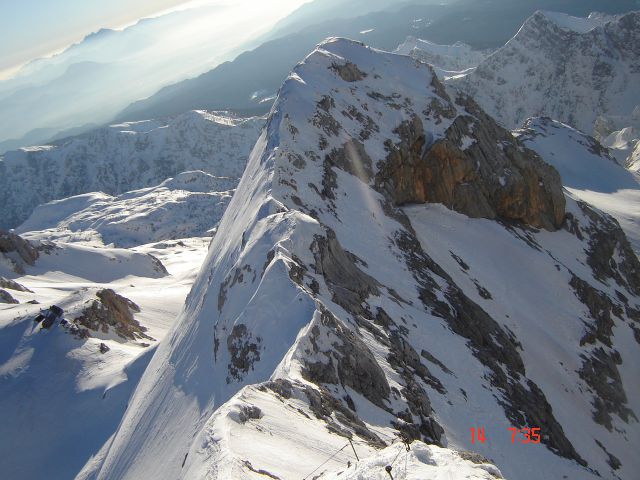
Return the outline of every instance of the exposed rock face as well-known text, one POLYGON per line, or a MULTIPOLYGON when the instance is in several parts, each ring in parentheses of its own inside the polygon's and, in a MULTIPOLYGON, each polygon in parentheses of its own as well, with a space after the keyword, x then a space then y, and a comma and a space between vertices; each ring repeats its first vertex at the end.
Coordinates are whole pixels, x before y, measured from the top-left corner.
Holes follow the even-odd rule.
POLYGON ((400 125, 396 130, 402 141, 394 145, 391 141, 386 144, 389 154, 377 177, 377 182, 386 187, 396 204, 401 205, 408 203, 439 203, 474 218, 485 218, 519 222, 539 228, 555 230, 561 226, 564 218, 565 201, 560 177, 556 170, 542 161, 533 151, 526 149, 507 131, 500 127, 477 106, 470 97, 459 96, 455 103, 467 108, 474 116, 458 116, 447 130, 445 137, 429 144, 421 119, 416 116, 400 125))
MULTIPOLYGON (((617 221, 583 203, 579 203, 579 207, 589 222, 581 227, 570 222, 566 225, 575 235, 588 237, 587 264, 592 269, 594 277, 602 284, 603 290, 596 288, 583 279, 573 275, 570 282, 575 294, 586 307, 589 315, 585 317, 586 331, 580 341, 581 346, 585 346, 579 376, 587 383, 594 393, 592 402, 593 408, 593 419, 610 431, 613 429, 613 415, 627 423, 638 420, 636 414, 629 406, 629 401, 620 372, 622 360, 619 352, 615 350, 613 342, 613 329, 618 322, 629 324, 637 339, 640 320, 640 307, 629 302, 629 298, 616 289, 616 297, 605 293, 607 283, 612 282, 635 295, 640 295, 640 262, 634 253, 617 221)), ((569 215, 567 220, 573 220, 573 216, 569 215)))
POLYGON ((0 230, 0 254, 9 261, 16 273, 23 274, 25 264, 30 266, 34 265, 39 256, 38 250, 28 242, 19 236, 9 231, 0 230))
POLYGON ((230 334, 227 338, 227 346, 230 356, 230 362, 228 366, 229 374, 227 377, 227 383, 234 381, 240 381, 252 368, 254 363, 260 360, 260 348, 261 338, 253 338, 246 325, 240 324, 234 326, 230 334))
POLYGON ((3 289, 0 289, 0 303, 15 304, 19 304, 18 300, 14 299, 11 295, 10 293, 3 289))
POLYGON ((85 328, 81 330, 81 336, 91 336, 91 331, 107 334, 112 329, 120 338, 129 340, 148 339, 152 339, 144 333, 147 329, 138 322, 134 317, 134 313, 140 312, 139 307, 132 301, 122 296, 117 294, 112 289, 105 289, 97 292, 96 295, 97 299, 89 302, 89 304, 74 321, 75 324, 85 328))
POLYGON ((7 279, 3 277, 0 277, 0 287, 3 288, 14 290, 22 292, 26 292, 33 293, 31 290, 24 286, 10 279, 7 279))
POLYGON ((321 329, 319 324, 313 327, 309 340, 312 344, 314 353, 326 356, 326 360, 322 362, 307 363, 303 372, 304 377, 319 384, 326 383, 340 384, 351 388, 362 395, 376 405, 385 408, 383 400, 389 396, 390 388, 384 373, 366 345, 328 311, 324 311, 321 315, 321 326, 326 328, 321 329), (327 341, 333 348, 323 352, 320 346, 327 341))

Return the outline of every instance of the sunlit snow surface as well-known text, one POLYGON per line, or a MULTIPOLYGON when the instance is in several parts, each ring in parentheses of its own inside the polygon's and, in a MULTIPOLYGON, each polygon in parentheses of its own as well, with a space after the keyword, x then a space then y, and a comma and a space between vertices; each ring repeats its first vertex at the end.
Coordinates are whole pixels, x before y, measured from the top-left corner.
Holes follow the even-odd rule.
MULTIPOLYGON (((84 468, 81 479, 265 479, 265 472, 283 479, 302 478, 320 465, 319 478, 335 478, 352 458, 347 452, 327 461, 345 442, 345 437, 332 431, 313 413, 304 388, 318 389, 301 374, 306 361, 319 361, 340 341, 322 321, 320 307, 330 310, 342 327, 357 336, 381 368, 390 388, 401 389, 403 380, 388 362, 389 346, 378 339, 335 302, 325 277, 311 266, 316 265, 312 243, 332 230, 343 248, 357 258, 357 269, 379 282, 378 295, 368 295, 362 308, 383 308, 407 329, 407 341, 419 352, 424 348, 442 363, 428 365, 447 390, 444 394, 426 386, 436 420, 444 427, 448 452, 419 446, 409 460, 421 469, 421 452, 429 451, 441 469, 428 473, 444 477, 453 470, 485 478, 489 471, 460 462, 454 450, 474 450, 495 462, 506 478, 532 480, 541 478, 596 479, 597 475, 539 445, 511 444, 509 422, 499 401, 503 394, 490 384, 487 367, 474 356, 466 339, 453 333, 444 319, 423 309, 416 280, 407 268, 393 235, 407 227, 384 211, 382 195, 357 176, 364 167, 354 156, 354 175, 336 167, 331 202, 320 194, 323 171, 322 137, 327 150, 340 147, 362 127, 347 110, 351 106, 368 113, 380 128, 362 142, 374 162, 386 157, 385 140, 399 140, 393 130, 408 117, 407 110, 424 112, 434 96, 432 69, 407 57, 382 53, 345 40, 334 39, 320 45, 285 81, 267 126, 252 152, 248 166, 210 247, 209 254, 176 324, 157 350, 135 392, 116 434, 84 468), (247 330, 235 340, 257 345, 246 371, 234 372, 231 333, 241 326, 247 330), (336 104, 332 114, 341 126, 333 136, 313 121, 322 95, 330 93, 336 104), (350 60, 367 75, 356 82, 341 81, 334 68, 350 60), (295 384, 290 393, 281 397, 264 382, 287 379, 295 384), (469 427, 487 427, 487 443, 471 443, 469 427), (303 285, 292 280, 294 266, 307 265, 303 285), (243 408, 258 407, 255 418, 242 417, 243 408), (387 104, 384 98, 397 100, 398 109, 387 104), (318 282, 312 295, 309 282, 318 282)), ((615 416, 611 432, 592 420, 592 393, 578 374, 586 349, 580 346, 588 313, 569 285, 572 274, 614 296, 615 285, 600 285, 586 261, 587 242, 565 230, 532 232, 487 220, 473 220, 438 205, 424 205, 404 208, 422 248, 467 296, 519 341, 527 377, 541 387, 569 441, 593 468, 609 474, 608 457, 595 443, 596 438, 621 460, 620 477, 632 475, 638 467, 637 447, 640 433, 634 420, 627 424, 615 416), (492 298, 483 297, 478 285, 487 289, 492 298), (463 269, 454 254, 469 267, 463 269)), ((632 409, 639 410, 637 346, 628 323, 615 321, 613 341, 621 356, 620 374, 632 409)), ((325 384, 336 400, 348 395, 360 420, 388 444, 393 441, 392 415, 349 387, 325 384)), ((360 478, 386 478, 378 469, 398 447, 378 454, 358 437, 360 478)), ((422 112, 425 128, 434 139, 441 138, 451 120, 435 121, 422 112)), ((580 223, 589 221, 569 194, 566 208, 580 223)), ((407 407, 397 396, 383 401, 393 412, 407 407)), ((436 288, 446 289, 448 280, 434 274, 436 288)))
POLYGON ((28 267, 25 275, 17 275, 0 264, 0 275, 12 278, 34 293, 10 292, 22 303, 18 305, 0 304, 0 410, 4 412, 0 429, 0 473, 5 479, 73 478, 114 432, 124 412, 129 398, 158 343, 173 323, 205 254, 209 239, 184 239, 179 246, 176 240, 160 245, 147 245, 131 250, 58 243, 51 254, 42 254, 34 267, 28 267), (114 335, 81 340, 73 337, 59 326, 47 331, 38 331, 32 319, 42 309, 56 303, 68 312, 78 308, 99 289, 110 288, 135 302, 142 309, 136 317, 154 340, 125 341, 114 335), (156 269, 149 253, 159 259, 170 272, 166 275, 156 269), (99 352, 100 342, 111 348, 105 355, 99 352), (41 303, 33 305, 25 303, 33 299, 41 303))

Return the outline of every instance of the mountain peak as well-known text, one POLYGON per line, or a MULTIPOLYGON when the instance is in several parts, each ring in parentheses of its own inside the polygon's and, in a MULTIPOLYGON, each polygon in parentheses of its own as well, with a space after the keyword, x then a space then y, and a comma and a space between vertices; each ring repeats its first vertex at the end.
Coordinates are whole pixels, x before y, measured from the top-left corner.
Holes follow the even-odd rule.
MULTIPOLYGON (((523 449, 505 452, 503 443, 477 446, 508 478, 523 470, 550 477, 560 469, 578 478, 596 478, 584 466, 606 471, 607 454, 593 451, 593 438, 610 431, 603 444, 632 469, 635 449, 610 427, 620 421, 631 430, 632 412, 626 397, 612 393, 621 390, 629 349, 621 343, 623 361, 592 344, 616 342, 611 329, 586 313, 587 304, 599 320, 602 304, 624 316, 623 297, 634 315, 640 267, 619 227, 610 219, 564 195, 557 172, 500 127, 469 98, 441 85, 430 66, 405 56, 378 51, 349 40, 333 38, 321 44, 294 69, 281 88, 265 128, 251 154, 245 173, 212 241, 207 260, 171 333, 158 349, 112 441, 95 464, 98 480, 149 477, 197 479, 213 469, 219 478, 252 478, 257 470, 278 478, 298 478, 323 462, 316 451, 338 451, 352 442, 369 456, 398 438, 445 446, 467 439, 469 422, 505 431, 510 425, 534 424, 545 433, 535 457, 523 449), (598 289, 597 277, 615 283, 619 297, 598 289), (603 381, 605 369, 612 369, 616 388, 603 381), (540 347, 555 338, 553 355, 540 347), (472 418, 463 418, 470 405, 479 405, 472 418), (559 354, 568 365, 564 370, 555 366, 559 354), (592 403, 592 391, 608 401, 592 403), (163 439, 171 431, 171 444, 163 439)), ((617 328, 632 328, 611 317, 617 328)))
MULTIPOLYGON (((564 203, 558 175, 535 155, 523 149, 506 130, 502 129, 469 98, 448 90, 440 83, 431 67, 407 57, 377 51, 354 41, 332 38, 321 44, 294 70, 282 88, 274 109, 279 114, 269 122, 276 125, 282 116, 283 127, 277 136, 283 151, 314 151, 320 160, 324 157, 324 170, 330 172, 334 167, 355 175, 399 205, 410 203, 441 203, 469 216, 520 221, 553 230, 562 223, 564 203), (302 127, 307 131, 304 135, 296 134, 302 127), (326 85, 334 86, 328 93, 326 85)), ((330 179, 324 178, 322 196, 331 198, 330 179)), ((285 182, 295 184, 298 180, 292 171, 285 182)), ((300 206, 302 195, 289 192, 295 202, 300 206)), ((282 171, 292 161, 285 156, 282 171)), ((307 163, 299 160, 293 166, 307 163)))

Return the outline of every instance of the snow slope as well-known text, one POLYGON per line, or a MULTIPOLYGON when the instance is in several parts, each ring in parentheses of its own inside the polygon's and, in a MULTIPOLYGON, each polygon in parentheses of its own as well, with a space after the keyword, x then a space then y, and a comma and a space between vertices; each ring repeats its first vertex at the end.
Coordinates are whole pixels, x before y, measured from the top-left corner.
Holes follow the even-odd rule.
POLYGON ((90 193, 50 202, 38 207, 16 231, 27 238, 43 240, 57 240, 99 244, 111 244, 121 247, 128 247, 171 239, 206 236, 210 235, 222 216, 237 184, 237 178, 215 177, 202 171, 182 172, 157 186, 125 193, 115 197, 101 193, 90 193))
POLYGON ((200 170, 216 176, 240 178, 248 155, 264 122, 261 118, 238 118, 224 112, 191 111, 173 118, 126 123, 101 128, 79 136, 62 140, 46 146, 25 148, 0 155, 0 228, 14 228, 28 218, 37 205, 54 200, 91 192, 103 192, 109 195, 117 195, 136 189, 156 186, 168 178, 185 171, 200 170))
POLYGON ((633 122, 629 122, 627 126, 617 131, 613 131, 607 136, 601 140, 602 144, 610 149, 611 152, 620 163, 633 171, 638 172, 640 169, 640 165, 637 160, 640 160, 640 119, 633 122))
MULTIPOLYGON (((176 324, 159 347, 139 383, 116 433, 84 468, 79 479, 195 479, 334 478, 351 463, 358 472, 346 478, 386 478, 383 467, 401 437, 440 445, 444 450, 413 444, 409 479, 419 472, 485 478, 494 467, 471 467, 454 451, 473 450, 494 462, 506 478, 535 479, 632 478, 638 467, 639 426, 634 412, 640 410, 637 313, 640 308, 640 265, 618 225, 568 194, 562 202, 562 224, 542 230, 503 218, 471 218, 436 204, 406 205, 396 200, 406 186, 389 173, 389 162, 411 162, 417 154, 427 158, 441 148, 451 161, 467 162, 477 173, 454 181, 453 189, 484 195, 475 182, 494 187, 505 201, 520 202, 516 169, 532 168, 524 179, 541 209, 552 208, 540 199, 557 187, 553 171, 482 113, 471 100, 441 86, 430 67, 407 57, 380 52, 347 40, 329 39, 296 67, 282 86, 266 127, 252 152, 245 173, 214 237, 206 260, 176 324), (542 444, 511 444, 510 427, 541 427, 542 444), (500 182, 488 168, 494 157, 513 161, 500 182), (472 443, 468 428, 486 427, 488 441, 472 443), (350 436, 364 461, 357 461, 347 445, 350 436)), ((472 202, 454 209, 478 207, 472 202)))
POLYGON ((20 305, 0 306, 0 408, 4 412, 0 440, 0 476, 13 479, 73 478, 114 432, 121 419, 130 396, 158 344, 174 321, 206 252, 207 239, 190 239, 159 246, 146 246, 133 250, 54 243, 43 244, 36 265, 27 267, 25 274, 18 274, 0 265, 0 275, 12 279, 31 290, 27 292, 11 291, 20 305), (148 339, 134 341, 121 338, 112 333, 92 332, 90 338, 77 338, 58 326, 39 333, 32 320, 41 308, 56 304, 64 308, 67 319, 78 315, 99 289, 110 288, 135 302, 141 309, 134 317, 147 329, 148 339), (110 348, 106 353, 100 353, 100 343, 110 348), (158 259, 167 268, 168 273, 159 268, 158 259))
POLYGON ((515 36, 505 45, 485 60, 472 72, 465 76, 449 79, 451 83, 473 96, 484 109, 504 126, 511 129, 520 127, 526 118, 534 116, 548 116, 588 133, 592 133, 597 116, 611 116, 630 115, 640 101, 640 73, 637 66, 640 61, 640 12, 632 12, 615 17, 593 16, 586 19, 548 12, 537 12, 527 20, 515 36))
POLYGON ((513 131, 515 135, 529 148, 535 151, 546 161, 558 169, 564 184, 571 193, 582 200, 613 216, 625 231, 636 252, 640 252, 640 178, 616 162, 596 140, 562 123, 546 118, 534 118, 526 121, 523 128, 513 131))

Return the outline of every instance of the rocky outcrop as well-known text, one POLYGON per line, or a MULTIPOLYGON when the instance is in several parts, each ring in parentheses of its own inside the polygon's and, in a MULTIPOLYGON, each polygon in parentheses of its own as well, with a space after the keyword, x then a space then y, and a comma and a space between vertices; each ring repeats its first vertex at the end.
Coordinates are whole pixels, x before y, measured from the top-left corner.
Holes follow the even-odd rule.
POLYGON ((227 346, 230 356, 230 362, 228 365, 229 374, 225 382, 230 383, 233 381, 241 381, 248 372, 253 368, 253 364, 260 360, 260 348, 261 340, 259 337, 255 338, 247 328, 245 324, 234 325, 230 335, 227 338, 227 346))
POLYGON ((134 318, 134 313, 140 312, 140 308, 132 301, 115 293, 111 288, 97 291, 95 300, 90 300, 87 306, 73 322, 79 329, 79 335, 85 337, 92 336, 90 332, 100 332, 107 335, 112 329, 118 337, 128 340, 152 339, 144 333, 148 330, 134 318))
POLYGON ((19 304, 18 300, 14 299, 11 295, 10 293, 3 289, 0 289, 0 303, 13 304, 19 304))
POLYGON ((25 273, 24 269, 25 265, 33 266, 39 255, 38 250, 30 243, 19 236, 9 231, 0 230, 0 255, 6 259, 16 273, 21 274, 25 273))
POLYGON ((4 288, 22 292, 34 293, 31 290, 15 281, 0 276, 0 288, 4 288))
POLYGON ((468 97, 461 96, 455 101, 475 116, 458 116, 446 131, 445 137, 430 144, 421 120, 417 115, 400 125, 395 131, 401 139, 400 143, 386 142, 388 155, 376 178, 377 183, 389 193, 397 205, 412 203, 441 203, 450 208, 474 218, 498 219, 526 224, 534 227, 555 230, 561 226, 564 218, 565 201, 560 177, 556 170, 542 161, 534 152, 524 148, 509 132, 499 126, 468 97))

